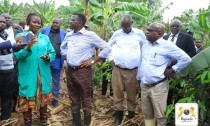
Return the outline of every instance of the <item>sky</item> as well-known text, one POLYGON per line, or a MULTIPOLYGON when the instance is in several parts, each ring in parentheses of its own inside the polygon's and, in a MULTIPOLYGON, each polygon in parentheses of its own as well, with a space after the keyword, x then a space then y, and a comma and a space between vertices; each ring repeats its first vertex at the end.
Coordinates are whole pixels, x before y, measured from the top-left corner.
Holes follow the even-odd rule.
MULTIPOLYGON (((201 8, 203 8, 207 9, 210 4, 210 0, 162 0, 162 5, 163 7, 167 5, 171 2, 173 2, 173 5, 170 6, 169 9, 164 12, 163 17, 163 19, 166 23, 169 19, 169 21, 175 16, 180 16, 182 12, 188 9, 194 9, 192 10, 197 11, 201 8)), ((55 0, 56 6, 57 7, 61 5, 69 5, 68 0, 55 0)), ((10 0, 11 3, 14 2, 18 4, 22 2, 23 3, 29 2, 27 3, 32 4, 33 2, 33 0, 10 0)), ((45 1, 43 0, 35 0, 37 3, 45 1)), ((46 0, 49 1, 51 0, 46 0)))
POLYGON ((172 4, 169 9, 164 12, 163 17, 163 18, 166 23, 169 19, 169 21, 175 16, 180 16, 185 10, 192 9, 196 12, 197 11, 201 8, 207 9, 210 4, 210 0, 162 0, 163 4, 163 6, 165 6, 169 4, 171 2, 173 2, 173 6, 172 4))
MULTIPOLYGON (((61 5, 69 5, 69 4, 68 0, 54 0, 57 8, 58 7, 61 5)), ((10 0, 10 3, 14 3, 13 2, 18 4, 22 3, 26 3, 33 4, 33 0, 10 0)), ((44 0, 35 0, 37 3, 44 2, 44 0)), ((49 1, 51 0, 47 0, 45 1, 49 1)))

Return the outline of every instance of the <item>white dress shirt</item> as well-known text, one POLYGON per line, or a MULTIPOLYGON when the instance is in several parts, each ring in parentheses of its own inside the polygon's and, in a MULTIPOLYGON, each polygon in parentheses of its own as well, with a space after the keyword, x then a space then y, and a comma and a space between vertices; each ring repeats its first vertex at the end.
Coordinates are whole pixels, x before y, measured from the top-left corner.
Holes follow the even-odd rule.
POLYGON ((168 39, 168 41, 174 43, 176 46, 176 44, 178 37, 179 33, 178 33, 174 36, 174 40, 172 42, 171 40, 173 36, 173 34, 171 33, 168 39))
POLYGON ((102 49, 98 55, 99 57, 106 58, 111 51, 111 47, 97 35, 94 32, 85 30, 85 28, 82 28, 81 30, 76 33, 74 33, 74 31, 67 33, 61 45, 61 54, 67 56, 67 64, 71 66, 80 66, 82 61, 83 61, 87 60, 91 58, 94 52, 96 47, 100 49, 102 49))
POLYGON ((14 32, 12 27, 8 27, 10 28, 4 30, 7 32, 8 36, 8 38, 7 39, 12 41, 13 43, 14 41, 14 32))
POLYGON ((122 68, 125 68, 132 69, 138 66, 139 66, 140 58, 140 44, 143 44, 147 42, 145 35, 141 30, 134 28, 132 28, 131 32, 127 34, 128 33, 123 32, 123 30, 122 29, 115 31, 108 43, 112 48, 112 52, 109 58, 110 61, 113 60, 115 64, 116 65, 122 68))
POLYGON ((138 69, 137 79, 140 80, 142 84, 149 84, 157 82, 165 78, 164 72, 168 65, 170 65, 172 59, 176 59, 177 60, 177 64, 173 65, 172 68, 175 72, 178 72, 185 67, 191 62, 191 58, 182 50, 176 46, 176 45, 171 42, 167 41, 162 38, 161 38, 152 44, 151 42, 144 44, 142 48, 141 63, 141 64, 138 69))

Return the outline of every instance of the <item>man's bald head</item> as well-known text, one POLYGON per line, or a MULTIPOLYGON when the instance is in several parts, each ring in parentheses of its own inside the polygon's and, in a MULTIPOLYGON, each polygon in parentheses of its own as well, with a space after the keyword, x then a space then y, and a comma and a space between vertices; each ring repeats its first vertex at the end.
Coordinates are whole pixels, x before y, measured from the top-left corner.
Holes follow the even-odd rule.
POLYGON ((56 31, 58 31, 60 28, 61 23, 61 19, 57 17, 54 17, 52 21, 52 25, 51 28, 56 31))
POLYGON ((132 22, 132 17, 129 15, 127 14, 123 16, 122 15, 121 22, 130 21, 132 22))
POLYGON ((165 26, 163 24, 159 23, 155 22, 157 23, 152 23, 151 26, 153 26, 157 32, 158 32, 161 37, 164 35, 165 31, 165 26))
POLYGON ((132 25, 133 21, 131 16, 129 15, 124 15, 121 19, 121 26, 124 32, 128 34, 131 30, 132 29, 132 25))
POLYGON ((164 35, 165 31, 165 26, 163 24, 159 23, 153 23, 151 24, 147 27, 147 29, 146 36, 148 41, 150 41, 152 43, 156 41, 164 35))

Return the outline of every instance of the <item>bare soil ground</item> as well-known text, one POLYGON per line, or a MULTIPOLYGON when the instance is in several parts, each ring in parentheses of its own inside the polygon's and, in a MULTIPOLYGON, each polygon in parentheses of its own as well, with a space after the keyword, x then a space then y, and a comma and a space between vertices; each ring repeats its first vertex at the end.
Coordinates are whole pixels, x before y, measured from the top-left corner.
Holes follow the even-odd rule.
MULTIPOLYGON (((93 101, 92 106, 92 119, 90 126, 113 126, 114 124, 114 118, 115 118, 113 106, 113 98, 110 96, 102 96, 100 91, 94 91, 93 101)), ((72 118, 70 108, 70 102, 68 97, 67 90, 65 82, 65 77, 66 76, 62 75, 61 80, 61 91, 60 89, 61 97, 57 100, 59 100, 59 106, 55 107, 51 105, 48 106, 49 113, 48 124, 50 126, 71 126, 72 124, 72 118)), ((131 124, 135 124, 135 126, 143 126, 143 114, 142 116, 140 105, 141 105, 140 98, 136 98, 138 99, 135 117, 129 121, 127 117, 128 113, 127 111, 124 112, 124 116, 122 124, 119 126, 128 126, 131 124)), ((0 122, 0 126, 23 126, 23 117, 21 113, 14 112, 13 111, 12 116, 9 120, 3 121, 0 122)), ((39 124, 39 112, 33 111, 33 126, 38 126, 39 124)), ((81 110, 81 115, 83 115, 83 113, 81 110)), ((83 116, 82 118, 82 123, 83 121, 83 116)), ((106 93, 109 94, 109 93, 110 92, 106 93)), ((126 102, 125 105, 126 107, 126 102)))
MULTIPOLYGON (((94 99, 92 106, 93 107, 92 112, 92 118, 91 125, 89 126, 113 126, 114 124, 114 111, 112 101, 113 101, 112 97, 108 96, 110 97, 100 95, 100 92, 95 92, 94 95, 94 99)), ((59 106, 55 107, 54 107, 50 105, 48 107, 49 113, 49 117, 48 122, 49 126, 71 126, 72 124, 72 118, 70 108, 70 102, 67 94, 64 95, 58 99, 59 101, 59 106)), ((143 124, 143 115, 141 114, 140 103, 140 99, 138 99, 137 108, 135 117, 131 120, 126 119, 127 115, 127 111, 125 111, 124 115, 123 123, 119 126, 129 126, 130 124, 134 124, 137 126, 142 126, 143 124)), ((0 122, 0 126, 23 126, 23 118, 21 113, 14 112, 13 111, 12 116, 9 120, 0 122)), ((38 126, 39 122, 39 113, 35 111, 33 113, 33 126, 38 126)), ((81 115, 83 115, 83 113, 81 110, 81 115)))

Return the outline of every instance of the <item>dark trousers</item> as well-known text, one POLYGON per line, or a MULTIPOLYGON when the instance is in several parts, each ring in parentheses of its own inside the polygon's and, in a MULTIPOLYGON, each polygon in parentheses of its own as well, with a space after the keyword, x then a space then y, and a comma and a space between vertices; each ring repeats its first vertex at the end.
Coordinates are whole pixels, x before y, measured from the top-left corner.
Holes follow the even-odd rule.
MULTIPOLYGON (((107 79, 107 76, 105 75, 103 75, 102 80, 102 95, 106 95, 107 91, 107 86, 108 88, 109 83, 107 79)), ((113 95, 112 90, 112 86, 110 84, 110 96, 112 96, 113 95)))
POLYGON ((11 114, 12 103, 13 95, 14 82, 13 82, 15 75, 14 71, 10 71, 12 72, 4 73, 0 73, 0 89, 1 105, 1 120, 5 120, 9 118, 10 118, 11 114))
POLYGON ((72 113, 77 112, 81 109, 81 105, 82 106, 83 112, 87 114, 88 115, 91 111, 91 93, 92 75, 92 68, 82 68, 75 70, 73 70, 68 67, 67 66, 67 71, 66 75, 67 81, 67 86, 70 100, 72 101, 71 106, 72 113))
POLYGON ((15 75, 14 73, 14 79, 13 84, 14 82, 13 95, 13 111, 15 111, 15 107, 17 102, 18 94, 19 87, 18 78, 18 68, 17 63, 14 65, 15 69, 15 73, 14 71, 15 75))
POLYGON ((53 84, 52 89, 52 93, 54 97, 58 97, 60 93, 59 94, 60 84, 60 77, 61 69, 55 69, 51 67, 52 80, 53 84))
MULTIPOLYGON (((107 67, 109 68, 103 68, 102 71, 103 75, 102 78, 102 95, 106 95, 107 91, 107 88, 109 84, 109 80, 107 79, 107 75, 103 73, 110 73, 111 74, 112 73, 111 68, 111 66, 107 67)), ((110 83, 110 96, 114 95, 113 94, 112 87, 110 83)), ((105 62, 105 59, 104 59, 101 61, 105 62)))
POLYGON ((167 101, 167 105, 174 104, 176 104, 177 103, 179 99, 184 98, 182 97, 184 96, 180 95, 179 90, 180 90, 184 89, 179 85, 177 85, 176 88, 169 88, 168 96, 167 101))

